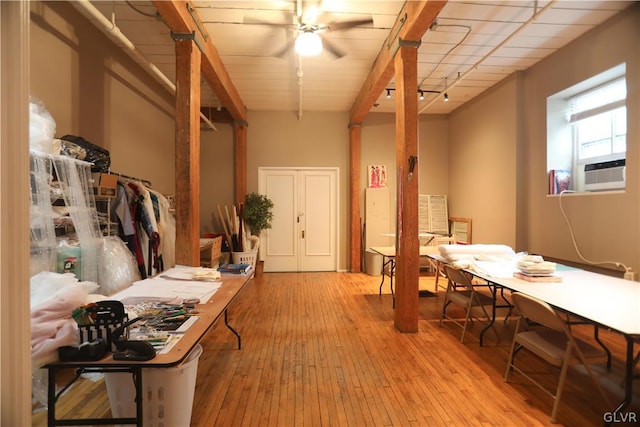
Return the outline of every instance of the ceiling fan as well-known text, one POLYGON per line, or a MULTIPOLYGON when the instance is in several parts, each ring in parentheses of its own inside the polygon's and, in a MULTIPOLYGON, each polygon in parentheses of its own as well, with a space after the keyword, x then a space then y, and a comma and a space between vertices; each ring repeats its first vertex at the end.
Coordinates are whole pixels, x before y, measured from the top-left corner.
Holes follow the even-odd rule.
POLYGON ((295 23, 291 24, 283 24, 245 19, 245 23, 255 23, 279 27, 293 30, 297 33, 294 38, 290 38, 284 46, 272 55, 281 58, 294 47, 295 52, 302 56, 317 56, 325 49, 338 59, 342 57, 346 54, 329 40, 321 35, 328 32, 342 31, 360 26, 373 24, 373 19, 370 17, 360 19, 344 21, 330 21, 326 23, 320 23, 321 19, 328 14, 319 12, 318 6, 310 6, 305 9, 303 14, 302 0, 298 0, 296 10, 295 23))

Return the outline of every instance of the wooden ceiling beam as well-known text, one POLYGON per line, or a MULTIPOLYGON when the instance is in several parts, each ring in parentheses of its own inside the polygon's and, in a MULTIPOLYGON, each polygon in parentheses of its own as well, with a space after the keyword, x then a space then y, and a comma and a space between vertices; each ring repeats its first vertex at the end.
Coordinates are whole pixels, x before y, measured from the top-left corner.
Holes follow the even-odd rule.
POLYGON ((377 57, 368 76, 363 85, 350 111, 350 124, 358 124, 362 122, 395 73, 394 72, 394 57, 398 49, 400 40, 415 41, 420 41, 423 35, 431 25, 447 2, 447 0, 431 0, 429 1, 412 1, 406 2, 398 16, 396 22, 377 57))
POLYGON ((235 121, 242 122, 247 122, 247 110, 224 65, 216 48, 213 44, 195 9, 188 1, 170 0, 153 0, 154 5, 173 33, 196 33, 196 40, 202 52, 201 71, 210 86, 223 105, 229 112, 235 121))

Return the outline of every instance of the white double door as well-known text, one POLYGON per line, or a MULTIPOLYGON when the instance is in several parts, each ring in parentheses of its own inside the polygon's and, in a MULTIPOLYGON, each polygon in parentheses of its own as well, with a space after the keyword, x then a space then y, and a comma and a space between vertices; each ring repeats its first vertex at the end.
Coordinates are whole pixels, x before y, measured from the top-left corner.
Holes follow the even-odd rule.
POLYGON ((264 268, 266 272, 329 271, 337 271, 338 211, 338 176, 339 172, 337 168, 260 168, 258 174, 259 192, 270 198, 274 204, 272 227, 262 232, 261 239, 261 257, 265 261, 264 268))

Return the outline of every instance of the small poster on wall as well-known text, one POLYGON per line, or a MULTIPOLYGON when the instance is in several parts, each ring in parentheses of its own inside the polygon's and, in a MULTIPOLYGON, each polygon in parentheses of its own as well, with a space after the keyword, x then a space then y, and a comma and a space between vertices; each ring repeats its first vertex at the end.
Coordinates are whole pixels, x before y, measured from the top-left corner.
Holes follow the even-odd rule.
POLYGON ((387 186, 386 165, 368 165, 368 188, 383 188, 387 186))

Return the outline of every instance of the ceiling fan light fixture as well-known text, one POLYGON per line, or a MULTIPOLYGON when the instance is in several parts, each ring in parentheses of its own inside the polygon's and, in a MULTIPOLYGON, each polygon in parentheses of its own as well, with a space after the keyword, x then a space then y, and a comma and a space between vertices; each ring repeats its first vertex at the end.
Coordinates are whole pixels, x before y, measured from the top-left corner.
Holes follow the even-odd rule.
POLYGON ((321 53, 323 48, 322 41, 319 35, 312 31, 303 31, 296 39, 295 46, 295 50, 299 55, 304 56, 316 56, 321 53))

